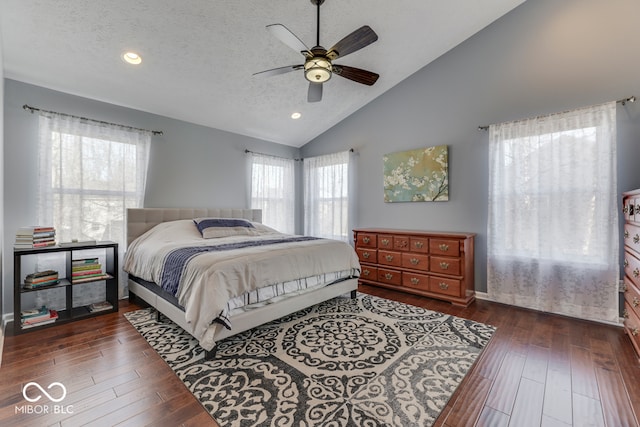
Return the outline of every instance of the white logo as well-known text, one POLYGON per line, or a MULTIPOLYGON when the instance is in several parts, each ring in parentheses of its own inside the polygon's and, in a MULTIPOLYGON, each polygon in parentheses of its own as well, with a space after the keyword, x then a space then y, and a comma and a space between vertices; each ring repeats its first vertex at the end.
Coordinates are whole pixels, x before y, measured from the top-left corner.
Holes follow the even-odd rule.
POLYGON ((23 396, 27 401, 32 402, 36 402, 40 400, 42 396, 38 395, 37 397, 33 398, 28 397, 26 393, 27 389, 31 386, 35 387, 50 400, 53 402, 58 402, 62 401, 66 397, 67 391, 65 387, 62 383, 58 382, 54 382, 47 386, 47 389, 51 389, 52 387, 57 386, 62 389, 62 396, 58 398, 55 398, 48 393, 42 386, 35 382, 28 382, 23 388, 23 396))

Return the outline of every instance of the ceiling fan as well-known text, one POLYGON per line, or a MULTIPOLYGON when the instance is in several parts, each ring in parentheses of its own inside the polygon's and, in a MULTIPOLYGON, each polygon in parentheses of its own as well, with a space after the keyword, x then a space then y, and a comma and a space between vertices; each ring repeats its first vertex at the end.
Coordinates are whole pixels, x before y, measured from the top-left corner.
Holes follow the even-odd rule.
POLYGON ((304 70, 304 76, 309 82, 307 102, 318 102, 322 99, 323 83, 327 81, 335 74, 359 83, 371 86, 377 81, 379 75, 369 71, 344 65, 333 64, 333 61, 363 48, 376 41, 379 37, 370 27, 365 25, 349 34, 328 50, 320 45, 320 7, 326 0, 310 0, 312 4, 317 5, 317 45, 310 49, 293 33, 282 24, 273 24, 266 27, 275 37, 293 49, 301 53, 305 58, 304 64, 281 67, 254 73, 253 76, 273 76, 296 70, 304 70))

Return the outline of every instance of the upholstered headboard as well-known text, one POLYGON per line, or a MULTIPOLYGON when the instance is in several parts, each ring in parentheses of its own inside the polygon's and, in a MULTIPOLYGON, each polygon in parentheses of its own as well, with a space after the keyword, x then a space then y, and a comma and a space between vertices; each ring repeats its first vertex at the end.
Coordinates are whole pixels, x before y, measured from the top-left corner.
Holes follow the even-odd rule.
POLYGON ((131 208, 127 210, 127 246, 136 238, 158 224, 165 222, 183 219, 190 219, 202 217, 235 218, 240 218, 262 223, 262 213, 260 209, 245 209, 191 208, 131 208))

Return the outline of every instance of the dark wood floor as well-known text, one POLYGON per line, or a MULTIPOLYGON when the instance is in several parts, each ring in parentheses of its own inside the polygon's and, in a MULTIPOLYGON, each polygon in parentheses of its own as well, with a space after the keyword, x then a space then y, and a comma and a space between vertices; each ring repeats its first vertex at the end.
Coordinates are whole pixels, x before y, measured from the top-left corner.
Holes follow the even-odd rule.
MULTIPOLYGON (((361 291, 498 326, 498 330, 472 370, 466 377, 437 421, 436 426, 603 426, 616 427, 637 426, 640 413, 640 366, 629 341, 620 328, 539 313, 479 300, 466 309, 446 303, 362 285, 361 291)), ((216 424, 168 367, 124 318, 122 312, 138 309, 137 305, 123 301, 119 312, 17 336, 6 336, 0 376, 0 426, 112 426, 162 425, 167 426, 203 426, 216 424), (67 387, 67 396, 59 405, 73 405, 73 413, 35 414, 16 414, 16 408, 27 404, 22 394, 22 387, 31 380, 45 386, 57 380, 67 387)))

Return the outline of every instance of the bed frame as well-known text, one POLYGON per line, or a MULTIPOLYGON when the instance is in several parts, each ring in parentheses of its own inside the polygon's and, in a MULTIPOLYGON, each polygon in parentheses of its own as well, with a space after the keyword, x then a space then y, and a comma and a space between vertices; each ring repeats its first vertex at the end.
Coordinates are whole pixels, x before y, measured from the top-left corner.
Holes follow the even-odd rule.
MULTIPOLYGON (((346 280, 300 295, 232 316, 233 329, 220 328, 214 337, 217 341, 287 315, 313 305, 350 292, 354 299, 359 281, 355 278, 346 280)), ((156 225, 164 222, 202 217, 241 218, 256 222, 262 222, 262 214, 260 209, 187 209, 165 208, 136 208, 127 210, 127 246, 135 239, 156 225)), ((186 322, 184 311, 130 278, 128 282, 130 300, 137 296, 188 332, 192 335, 192 326, 186 322)))

